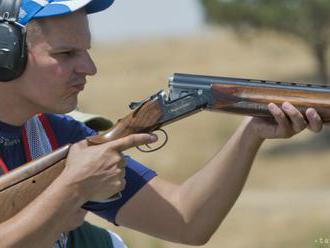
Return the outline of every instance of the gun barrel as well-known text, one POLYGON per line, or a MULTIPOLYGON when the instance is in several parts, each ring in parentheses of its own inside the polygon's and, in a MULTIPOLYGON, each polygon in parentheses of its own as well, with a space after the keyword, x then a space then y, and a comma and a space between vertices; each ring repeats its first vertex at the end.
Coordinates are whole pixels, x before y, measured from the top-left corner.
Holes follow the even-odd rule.
POLYGON ((272 118, 267 106, 270 102, 280 105, 284 102, 290 102, 295 105, 300 112, 304 114, 308 107, 313 107, 319 112, 324 121, 330 121, 330 87, 323 85, 295 83, 261 80, 210 76, 176 73, 171 77, 169 82, 170 90, 169 98, 173 100, 180 98, 193 93, 199 92, 199 95, 208 95, 208 104, 206 108, 209 110, 222 111, 246 115, 262 117, 268 117, 272 118))
POLYGON ((330 93, 330 87, 325 85, 313 84, 309 83, 305 84, 303 83, 289 82, 285 82, 265 80, 249 79, 228 77, 210 76, 202 75, 186 74, 180 73, 176 73, 170 77, 169 82, 169 87, 192 89, 197 87, 203 89, 208 89, 215 84, 228 85, 247 86, 251 87, 274 88, 278 89, 299 90, 317 92, 330 93))

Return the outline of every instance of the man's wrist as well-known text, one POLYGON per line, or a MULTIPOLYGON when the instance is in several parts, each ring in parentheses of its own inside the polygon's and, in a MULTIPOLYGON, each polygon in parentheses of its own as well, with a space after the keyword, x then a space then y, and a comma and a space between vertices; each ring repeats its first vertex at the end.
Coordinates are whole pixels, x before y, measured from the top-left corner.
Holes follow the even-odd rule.
POLYGON ((250 144, 253 144, 257 146, 261 146, 262 144, 265 140, 266 139, 260 136, 256 127, 254 123, 254 121, 253 117, 247 117, 243 122, 240 127, 242 134, 243 138, 248 141, 249 141, 250 144))
POLYGON ((84 198, 84 197, 75 186, 69 183, 63 177, 62 179, 61 174, 50 186, 48 189, 49 191, 61 200, 68 202, 72 208, 72 209, 77 208, 79 208, 88 200, 84 198))

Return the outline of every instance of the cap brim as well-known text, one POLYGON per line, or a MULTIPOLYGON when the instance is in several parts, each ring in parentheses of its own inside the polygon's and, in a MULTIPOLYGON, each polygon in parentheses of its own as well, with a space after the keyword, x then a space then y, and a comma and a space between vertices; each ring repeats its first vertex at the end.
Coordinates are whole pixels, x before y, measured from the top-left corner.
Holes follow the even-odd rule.
POLYGON ((78 10, 82 8, 86 9, 87 14, 90 14, 98 12, 104 10, 109 7, 113 4, 114 0, 65 0, 63 1, 55 1, 51 2, 42 8, 39 12, 35 14, 33 18, 41 18, 55 16, 63 15, 71 13, 78 10))

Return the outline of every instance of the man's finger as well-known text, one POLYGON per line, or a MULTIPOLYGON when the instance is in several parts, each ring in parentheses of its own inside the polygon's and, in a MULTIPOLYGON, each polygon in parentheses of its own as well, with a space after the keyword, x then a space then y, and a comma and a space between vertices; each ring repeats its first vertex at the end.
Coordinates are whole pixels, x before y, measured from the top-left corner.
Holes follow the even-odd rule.
POLYGON ((123 151, 133 147, 140 146, 146 144, 148 144, 153 143, 157 141, 157 136, 153 134, 133 134, 125 137, 111 142, 111 149, 113 149, 119 151, 123 151))
POLYGON ((83 140, 74 144, 70 147, 70 151, 79 151, 85 149, 87 147, 88 147, 86 140, 83 140))
POLYGON ((282 105, 282 108, 291 121, 293 128, 293 129, 296 133, 301 131, 306 128, 307 124, 306 119, 305 121, 304 117, 293 105, 288 102, 284 102, 282 105))
POLYGON ((280 127, 285 128, 287 130, 291 129, 290 128, 290 123, 284 112, 275 104, 274 103, 270 103, 268 106, 268 108, 271 113, 276 121, 280 127))
POLYGON ((309 129, 314 132, 320 132, 322 128, 322 122, 321 118, 315 109, 311 108, 308 108, 306 111, 306 116, 309 122, 309 129))

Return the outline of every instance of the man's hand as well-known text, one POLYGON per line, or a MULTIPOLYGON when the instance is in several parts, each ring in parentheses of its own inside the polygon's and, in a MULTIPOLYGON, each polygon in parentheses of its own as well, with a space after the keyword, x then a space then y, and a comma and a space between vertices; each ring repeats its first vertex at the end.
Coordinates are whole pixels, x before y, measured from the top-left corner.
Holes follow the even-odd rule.
POLYGON ((272 113, 276 122, 271 122, 267 120, 260 118, 255 117, 253 118, 249 118, 249 125, 254 134, 261 139, 284 138, 289 138, 307 128, 314 132, 318 132, 321 131, 323 124, 321 118, 315 109, 311 108, 308 108, 305 114, 306 118, 291 104, 287 102, 284 102, 281 107, 281 108, 271 102, 268 106, 269 111, 272 113))
POLYGON ((60 176, 69 187, 73 187, 77 193, 81 195, 85 201, 99 201, 107 199, 124 189, 126 184, 125 178, 125 167, 126 165, 121 152, 132 147, 148 144, 156 141, 156 137, 154 135, 146 134, 134 134, 114 141, 99 145, 88 147, 86 141, 79 142, 71 147, 66 163, 66 166, 63 172, 60 176))

